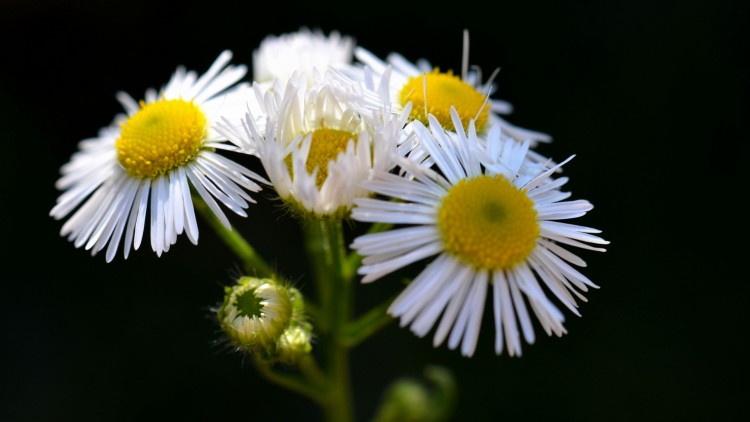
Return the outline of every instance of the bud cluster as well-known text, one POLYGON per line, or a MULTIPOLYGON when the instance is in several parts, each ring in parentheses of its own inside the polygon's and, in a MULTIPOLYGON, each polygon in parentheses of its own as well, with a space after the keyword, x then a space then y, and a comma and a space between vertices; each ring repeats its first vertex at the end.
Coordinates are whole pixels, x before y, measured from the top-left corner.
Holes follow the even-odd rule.
POLYGON ((235 285, 225 288, 225 298, 217 313, 217 318, 224 332, 235 347, 254 354, 268 361, 292 364, 301 356, 311 352, 312 327, 304 318, 304 301, 300 291, 270 278, 257 278, 244 276, 238 279, 235 285))

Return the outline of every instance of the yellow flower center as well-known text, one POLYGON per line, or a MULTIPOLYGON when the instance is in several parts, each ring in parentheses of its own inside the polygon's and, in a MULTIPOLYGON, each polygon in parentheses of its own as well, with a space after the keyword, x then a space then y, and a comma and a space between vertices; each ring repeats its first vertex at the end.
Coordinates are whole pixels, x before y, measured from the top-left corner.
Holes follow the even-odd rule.
POLYGON ((479 176, 471 179, 463 179, 453 186, 443 200, 438 213, 438 227, 446 250, 455 255, 462 261, 477 268, 488 269, 508 269, 525 260, 536 244, 540 231, 533 202, 523 191, 518 189, 502 176, 479 176))
MULTIPOLYGON (((349 140, 353 139, 356 145, 357 137, 348 131, 326 128, 313 130, 311 144, 306 163, 306 169, 311 174, 317 166, 318 172, 316 176, 316 184, 320 189, 328 176, 328 162, 336 159, 339 154, 345 151, 349 140)), ((290 158, 286 165, 291 169, 290 162, 290 158)))
POLYGON ((438 68, 429 73, 411 77, 400 91, 400 101, 402 105, 412 102, 411 118, 428 124, 427 114, 433 114, 444 128, 451 131, 455 129, 450 116, 450 108, 451 104, 456 110, 465 129, 471 119, 475 119, 475 124, 478 132, 483 132, 487 123, 490 105, 485 102, 486 96, 451 72, 441 73, 438 68))
POLYGON ((142 178, 154 178, 186 163, 195 158, 201 148, 207 132, 207 119, 201 110, 194 103, 178 99, 170 100, 163 99, 149 104, 140 101, 141 109, 122 123, 120 135, 115 144, 118 154, 118 161, 130 175, 142 178))

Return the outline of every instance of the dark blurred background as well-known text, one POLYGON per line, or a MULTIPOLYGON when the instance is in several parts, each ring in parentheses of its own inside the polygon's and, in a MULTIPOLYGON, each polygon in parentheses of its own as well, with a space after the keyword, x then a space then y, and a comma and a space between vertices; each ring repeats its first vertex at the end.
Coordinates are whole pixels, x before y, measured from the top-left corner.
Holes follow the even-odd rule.
MULTIPOLYGON (((203 73, 222 49, 234 50, 234 63, 250 63, 252 52, 266 35, 295 31, 303 26, 344 33, 381 57, 394 50, 413 60, 423 57, 444 69, 460 70, 463 28, 471 31, 471 61, 489 73, 500 66, 498 95, 516 106, 508 121, 554 135, 554 141, 539 150, 557 160, 577 155, 565 168, 573 198, 589 199, 596 208, 576 223, 598 228, 611 243, 606 253, 580 253, 590 264, 583 272, 602 287, 589 293, 579 319, 566 311, 568 335, 547 338, 537 325, 537 343, 524 346, 522 357, 495 356, 491 306, 487 308, 477 353, 470 360, 392 324, 353 351, 353 384, 358 421, 370 419, 386 386, 399 376, 420 377, 426 365, 449 367, 459 386, 455 421, 544 420, 604 421, 735 420, 744 415, 747 396, 747 326, 746 195, 748 89, 747 2, 715 1, 541 1, 478 3, 258 3, 133 1, 113 2, 0 0, 0 126, 2 130, 2 281, 0 285, 0 421, 256 420, 322 420, 313 403, 264 381, 242 357, 215 344, 221 338, 210 313, 239 264, 202 220, 200 244, 193 246, 184 236, 160 259, 145 246, 125 261, 119 256, 110 264, 73 246, 58 234, 62 224, 48 216, 58 194, 53 183, 81 139, 93 136, 122 109, 113 96, 119 89, 139 98, 147 88, 163 85, 179 64, 203 73)), ((311 287, 295 225, 263 194, 247 219, 229 217, 263 254, 306 291, 311 287)), ((401 288, 395 281, 356 286, 360 308, 377 303, 401 288)))

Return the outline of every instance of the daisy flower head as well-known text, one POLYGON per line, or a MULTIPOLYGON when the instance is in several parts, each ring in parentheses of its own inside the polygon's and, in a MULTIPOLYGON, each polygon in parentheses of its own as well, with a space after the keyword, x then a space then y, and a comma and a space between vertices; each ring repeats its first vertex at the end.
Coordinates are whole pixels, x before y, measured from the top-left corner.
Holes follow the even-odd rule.
POLYGON ((512 106, 508 102, 490 97, 495 93, 497 87, 494 81, 497 71, 486 81, 482 82, 481 72, 477 69, 469 69, 469 53, 468 32, 464 30, 464 43, 461 74, 457 75, 451 70, 445 71, 433 66, 427 59, 420 59, 415 63, 411 62, 399 53, 391 52, 384 61, 360 45, 354 49, 355 64, 342 69, 338 74, 342 77, 363 83, 371 90, 378 93, 380 102, 390 104, 394 110, 401 110, 408 103, 412 104, 410 118, 428 125, 428 115, 432 115, 448 130, 453 130, 453 126, 450 109, 455 107, 465 128, 472 119, 479 134, 489 131, 490 127, 499 126, 504 134, 520 141, 529 140, 532 147, 541 142, 549 142, 552 138, 547 134, 518 127, 509 123, 500 116, 512 112, 512 106))
POLYGON ((307 74, 295 73, 284 85, 278 78, 270 89, 259 83, 253 84, 261 109, 260 117, 249 111, 242 120, 240 129, 226 120, 218 128, 230 139, 249 150, 256 151, 272 185, 279 197, 293 210, 302 215, 319 219, 347 217, 355 199, 370 194, 360 183, 368 179, 373 171, 389 171, 393 166, 392 157, 401 138, 408 111, 399 115, 391 113, 360 113, 358 107, 346 100, 350 94, 327 82, 320 74, 310 85, 307 74))
POLYGON ((351 64, 353 60, 354 38, 344 35, 337 31, 332 31, 326 36, 322 30, 318 29, 312 30, 306 27, 301 27, 298 31, 277 35, 269 35, 262 40, 258 48, 253 51, 253 79, 258 82, 272 82, 276 77, 286 82, 295 72, 307 74, 311 79, 314 72, 324 72, 329 65, 346 64, 351 64))
POLYGON ((447 339, 449 348, 454 349, 460 345, 463 356, 472 356, 476 347, 486 296, 493 297, 497 355, 506 348, 510 356, 521 355, 521 334, 529 345, 535 341, 531 312, 548 335, 565 333, 563 314, 548 294, 578 316, 576 298, 586 301, 582 293, 597 286, 575 268, 585 266, 585 262, 563 246, 603 251, 599 246, 609 243, 595 235, 599 230, 563 222, 586 214, 593 206, 586 200, 566 200, 571 194, 559 190, 568 178, 552 179, 557 168, 571 159, 554 166, 542 166, 528 158, 529 141, 519 142, 494 131, 481 143, 472 121, 465 132, 458 112, 451 110, 455 131, 447 131, 434 115, 429 117, 429 127, 414 121, 414 131, 436 165, 429 167, 408 159, 397 159, 407 178, 381 171, 364 185, 380 196, 357 199, 351 215, 355 221, 389 223, 396 226, 392 230, 358 236, 350 246, 364 257, 358 272, 367 283, 424 259, 436 256, 393 301, 387 311, 419 336, 424 336, 437 325, 433 343, 437 347, 447 339))
POLYGON ((106 247, 106 261, 112 261, 122 240, 124 257, 128 257, 131 247, 138 250, 147 224, 149 226, 151 247, 159 256, 169 248, 184 231, 193 244, 197 243, 199 233, 191 193, 196 193, 228 228, 229 222, 219 203, 243 217, 249 202, 254 202, 246 191, 257 192, 261 188, 255 181, 265 181, 262 177, 220 154, 216 150, 240 151, 237 147, 227 142, 213 129, 213 123, 221 116, 241 115, 246 109, 246 97, 251 91, 248 83, 239 81, 246 75, 247 67, 228 64, 232 57, 231 51, 223 51, 202 76, 180 66, 161 90, 150 89, 146 91, 144 99, 138 102, 122 91, 116 95, 126 112, 116 116, 112 124, 100 130, 97 137, 83 140, 69 162, 63 165, 56 187, 63 191, 49 214, 56 219, 68 218, 60 232, 78 247, 84 246, 93 256, 106 247))

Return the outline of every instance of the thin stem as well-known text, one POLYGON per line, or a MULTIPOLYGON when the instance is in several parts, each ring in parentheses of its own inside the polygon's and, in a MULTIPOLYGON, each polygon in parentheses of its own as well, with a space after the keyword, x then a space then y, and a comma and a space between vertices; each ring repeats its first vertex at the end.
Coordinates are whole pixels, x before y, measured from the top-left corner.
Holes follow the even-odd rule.
POLYGON ((263 277, 270 277, 274 275, 272 268, 259 256, 251 245, 235 230, 227 229, 199 196, 193 196, 193 200, 194 206, 205 220, 210 224, 215 231, 224 242, 243 262, 244 266, 244 270, 253 275, 263 277))
POLYGON ((282 374, 275 371, 269 363, 263 361, 256 357, 254 357, 255 366, 260 374, 270 381, 287 389, 308 397, 313 400, 322 405, 326 402, 325 394, 318 389, 311 386, 304 380, 292 375, 282 374))
POLYGON ((344 331, 351 317, 353 302, 351 283, 344 276, 345 247, 341 220, 309 220, 304 223, 305 243, 315 277, 315 283, 318 287, 319 314, 320 342, 326 363, 325 370, 328 377, 329 387, 326 400, 323 406, 327 422, 349 422, 353 420, 349 366, 349 348, 343 341, 344 331))
POLYGON ((318 391, 325 391, 327 388, 327 380, 326 376, 318 365, 313 356, 309 355, 304 355, 296 362, 297 366, 306 379, 317 387, 318 391))
POLYGON ((348 346, 353 347, 368 338, 373 334, 387 325, 394 320, 387 312, 387 310, 394 298, 392 298, 371 309, 356 320, 349 323, 346 328, 342 342, 348 346))

